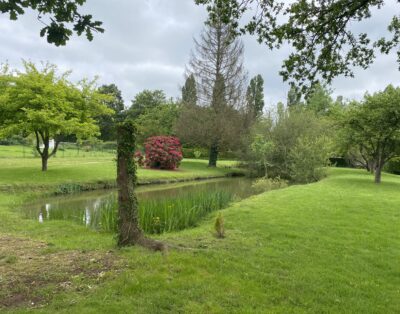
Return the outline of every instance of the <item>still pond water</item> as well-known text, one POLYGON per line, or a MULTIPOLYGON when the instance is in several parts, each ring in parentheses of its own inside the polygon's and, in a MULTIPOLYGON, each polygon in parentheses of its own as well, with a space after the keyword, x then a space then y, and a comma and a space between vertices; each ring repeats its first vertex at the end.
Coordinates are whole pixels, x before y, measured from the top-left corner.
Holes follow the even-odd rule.
MULTIPOLYGON (((139 214, 143 229, 151 233, 155 233, 183 229, 197 224, 199 220, 209 212, 226 207, 230 203, 256 194, 252 187, 252 181, 245 178, 224 178, 203 181, 145 186, 139 186, 136 190, 140 208, 139 214)), ((69 220, 89 227, 106 231, 115 231, 116 222, 117 190, 100 190, 102 191, 86 192, 72 195, 42 198, 27 204, 23 208, 23 215, 27 218, 36 219, 40 224, 50 220, 69 220)))

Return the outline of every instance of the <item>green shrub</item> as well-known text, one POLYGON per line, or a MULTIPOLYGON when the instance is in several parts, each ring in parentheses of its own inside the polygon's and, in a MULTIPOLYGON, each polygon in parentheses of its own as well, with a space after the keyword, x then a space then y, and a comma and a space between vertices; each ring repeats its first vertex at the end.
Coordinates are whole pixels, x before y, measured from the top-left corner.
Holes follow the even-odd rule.
POLYGON ((65 195, 81 192, 83 191, 82 187, 80 184, 70 183, 66 183, 58 186, 55 192, 56 195, 62 195, 67 194, 65 195))
POLYGON ((182 153, 184 158, 200 158, 200 157, 204 158, 208 158, 209 153, 207 148, 194 148, 182 147, 182 153), (199 154, 201 155, 198 157, 195 156, 199 154))
POLYGON ((252 187, 255 191, 260 193, 272 190, 284 188, 288 186, 288 181, 282 179, 278 177, 276 178, 262 178, 258 179, 253 183, 252 187))
POLYGON ((330 148, 329 139, 323 136, 318 137, 300 137, 295 145, 289 154, 289 167, 291 180, 298 183, 309 183, 318 181, 326 176, 326 171, 325 166, 327 166, 329 162, 330 148))
POLYGON ((390 173, 391 173, 395 174, 400 175, 400 157, 396 158, 394 158, 388 162, 387 163, 384 169, 386 171, 390 173))
POLYGON ((196 159, 199 159, 200 158, 202 154, 200 150, 194 150, 193 154, 196 159))

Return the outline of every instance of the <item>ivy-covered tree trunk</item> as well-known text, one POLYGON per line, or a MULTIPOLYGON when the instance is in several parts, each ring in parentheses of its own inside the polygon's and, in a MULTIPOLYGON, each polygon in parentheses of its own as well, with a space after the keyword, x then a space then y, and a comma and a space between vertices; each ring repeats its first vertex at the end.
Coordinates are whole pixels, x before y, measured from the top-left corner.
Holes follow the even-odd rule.
POLYGON ((135 194, 136 176, 136 165, 133 158, 135 150, 136 133, 136 129, 132 121, 128 121, 118 124, 117 135, 117 175, 118 197, 118 246, 125 246, 137 244, 155 250, 165 251, 165 246, 163 243, 146 238, 139 224, 138 209, 138 202, 135 194))
POLYGON ((211 167, 216 167, 218 158, 219 148, 218 141, 216 140, 214 140, 210 147, 209 156, 209 162, 208 166, 211 167))

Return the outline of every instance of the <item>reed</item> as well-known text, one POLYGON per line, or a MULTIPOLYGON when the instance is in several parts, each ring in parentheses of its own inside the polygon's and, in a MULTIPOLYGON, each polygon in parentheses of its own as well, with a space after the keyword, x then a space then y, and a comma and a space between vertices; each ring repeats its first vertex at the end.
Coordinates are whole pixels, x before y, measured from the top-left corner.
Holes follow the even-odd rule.
MULTIPOLYGON (((144 231, 148 233, 161 233, 180 230, 191 227, 196 226, 201 219, 211 212, 226 207, 233 199, 234 194, 226 191, 219 191, 211 192, 201 191, 198 193, 189 193, 176 197, 172 197, 164 199, 149 199, 140 201, 139 212, 140 222, 144 231)), ((106 201, 102 203, 102 206, 93 212, 90 218, 90 225, 101 230, 109 232, 115 232, 117 227, 117 198, 113 196, 106 201)))

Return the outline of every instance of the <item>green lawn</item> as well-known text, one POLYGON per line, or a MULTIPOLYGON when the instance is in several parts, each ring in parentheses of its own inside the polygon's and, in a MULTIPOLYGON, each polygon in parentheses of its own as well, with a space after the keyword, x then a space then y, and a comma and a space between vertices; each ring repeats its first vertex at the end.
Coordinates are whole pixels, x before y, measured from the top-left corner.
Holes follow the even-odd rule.
MULTIPOLYGON (((211 232, 215 213, 196 228, 160 236, 162 241, 187 248, 179 250, 172 248, 166 256, 135 247, 121 250, 115 249, 113 236, 94 232, 68 222, 53 222, 41 225, 28 220, 20 220, 15 208, 26 195, 0 194, 0 240, 6 236, 5 246, 17 237, 20 244, 1 259, 0 245, 0 289, 0 297, 15 289, 30 296, 39 305, 36 312, 43 313, 299 313, 399 313, 400 306, 400 177, 384 174, 381 186, 374 185, 371 175, 360 170, 330 169, 328 178, 315 184, 295 186, 258 195, 233 205, 222 211, 226 221, 227 238, 220 240, 215 238, 211 232), (108 256, 115 264, 101 271, 92 265, 104 264, 101 256, 108 256), (70 271, 65 261, 80 260, 80 272, 70 271), (33 289, 29 289, 23 273, 36 274, 33 289), (31 259, 28 263, 21 257, 24 250, 29 252, 31 259), (33 242, 22 242, 28 238, 33 242), (18 247, 24 248, 20 254, 18 247)), ((22 312, 28 311, 28 304, 15 302, 19 307, 9 311, 22 312)))
MULTIPOLYGON (((0 186, 17 187, 32 187, 45 186, 70 183, 99 183, 103 182, 114 183, 116 175, 116 167, 115 156, 112 154, 105 154, 96 156, 92 155, 76 157, 63 157, 59 155, 55 158, 50 158, 47 172, 41 172, 41 159, 31 157, 27 158, 17 157, 12 157, 12 153, 19 152, 22 148, 18 146, 0 146, 0 186)), ((179 169, 172 171, 143 169, 139 169, 138 174, 139 183, 158 181, 172 181, 177 180, 225 176, 233 172, 237 172, 240 170, 232 168, 236 162, 228 161, 220 161, 217 168, 207 168, 207 160, 184 159, 179 169)))

